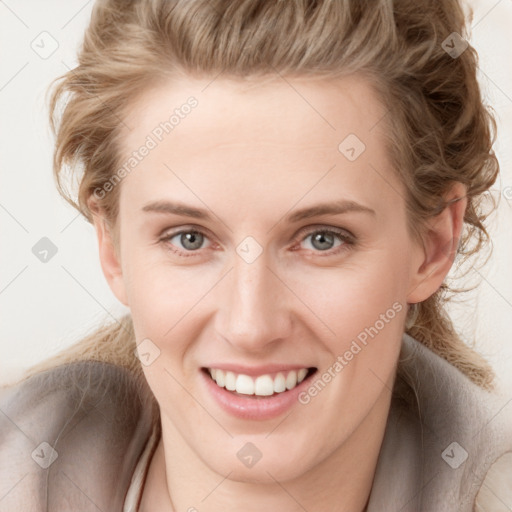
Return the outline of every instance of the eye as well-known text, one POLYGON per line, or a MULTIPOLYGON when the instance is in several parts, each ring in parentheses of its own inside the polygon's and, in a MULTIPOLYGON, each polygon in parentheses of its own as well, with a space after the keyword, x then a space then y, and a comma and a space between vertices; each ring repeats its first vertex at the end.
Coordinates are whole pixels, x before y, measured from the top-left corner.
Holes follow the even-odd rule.
POLYGON ((190 256, 194 256, 194 252, 198 252, 202 248, 204 241, 208 239, 203 232, 195 229, 187 229, 176 232, 165 234, 160 240, 161 242, 165 242, 171 251, 185 257, 190 256))
POLYGON ((336 254, 344 250, 350 249, 355 244, 355 239, 352 235, 345 231, 337 228, 327 227, 321 226, 307 232, 302 231, 299 235, 299 241, 303 242, 309 240, 310 249, 316 252, 323 252, 327 253, 326 256, 336 254))
MULTIPOLYGON (((314 229, 308 228, 309 231, 302 230, 297 236, 297 241, 300 243, 310 239, 310 245, 307 249, 311 250, 316 253, 327 253, 324 256, 334 255, 351 248, 355 245, 355 237, 350 233, 341 229, 332 227, 320 226, 314 229)), ((205 241, 209 239, 204 232, 193 228, 189 228, 174 232, 166 233, 158 241, 165 243, 167 248, 180 256, 184 257, 195 256, 204 246, 205 241)), ((293 246, 292 250, 297 250, 297 246, 293 246)))

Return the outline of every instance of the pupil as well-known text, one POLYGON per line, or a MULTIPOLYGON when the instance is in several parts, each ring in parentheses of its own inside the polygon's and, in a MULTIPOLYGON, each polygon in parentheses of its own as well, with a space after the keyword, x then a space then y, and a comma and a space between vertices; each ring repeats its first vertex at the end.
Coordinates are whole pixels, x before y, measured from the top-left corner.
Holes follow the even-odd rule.
POLYGON ((201 239, 201 235, 198 233, 190 232, 182 235, 181 240, 182 243, 184 247, 191 249, 198 249, 201 245, 202 240, 201 239))
POLYGON ((333 235, 321 233, 318 233, 313 239, 313 245, 315 245, 315 243, 320 242, 320 247, 316 248, 323 249, 328 248, 330 247, 325 247, 325 245, 321 245, 327 243, 328 245, 332 244, 333 240, 333 235))

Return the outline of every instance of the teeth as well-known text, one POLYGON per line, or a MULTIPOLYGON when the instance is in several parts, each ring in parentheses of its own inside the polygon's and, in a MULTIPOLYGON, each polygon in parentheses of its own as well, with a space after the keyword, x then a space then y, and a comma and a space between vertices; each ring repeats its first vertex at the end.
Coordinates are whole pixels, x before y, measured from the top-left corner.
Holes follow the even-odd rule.
POLYGON ((284 375, 280 371, 276 376, 274 380, 274 391, 279 393, 284 391, 286 390, 285 379, 284 375))
MULTIPOLYGON (((251 395, 254 394, 255 385, 254 381, 251 377, 246 375, 241 374, 236 377, 236 391, 239 393, 251 395)), ((217 379, 217 384, 222 387, 222 386, 217 379)), ((217 372, 217 376, 218 374, 220 372, 217 372)))
POLYGON ((236 375, 232 372, 228 371, 227 373, 226 371, 225 382, 225 386, 227 390, 234 391, 236 390, 236 379, 237 381, 236 375))
POLYGON ((295 387, 297 383, 297 373, 295 372, 289 372, 286 378, 285 384, 286 382, 286 388, 289 390, 295 387))
POLYGON ((254 390, 254 394, 261 396, 271 396, 274 392, 274 386, 273 379, 268 375, 258 376, 255 382, 254 390))
POLYGON ((236 374, 230 371, 226 371, 219 369, 210 368, 209 372, 212 378, 220 387, 224 387, 230 391, 235 391, 241 394, 263 396, 267 396, 293 389, 304 380, 308 371, 306 367, 296 371, 294 370, 287 372, 286 376, 283 372, 279 372, 273 379, 269 374, 259 376, 255 379, 250 376, 242 374, 236 374))

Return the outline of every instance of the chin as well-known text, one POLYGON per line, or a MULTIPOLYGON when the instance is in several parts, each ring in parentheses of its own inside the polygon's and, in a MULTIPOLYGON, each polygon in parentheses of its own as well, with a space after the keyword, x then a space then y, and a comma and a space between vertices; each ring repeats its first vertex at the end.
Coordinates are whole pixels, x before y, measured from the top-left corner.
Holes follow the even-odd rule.
POLYGON ((244 452, 239 448, 241 443, 242 449, 247 444, 236 442, 236 449, 233 455, 235 457, 226 456, 227 451, 223 451, 223 456, 222 460, 216 459, 203 461, 209 466, 211 470, 234 481, 246 483, 265 484, 275 484, 276 481, 281 482, 292 480, 299 477, 303 474, 308 471, 308 462, 302 458, 297 458, 294 454, 293 459, 285 454, 295 450, 272 450, 272 454, 268 455, 262 449, 261 458, 251 465, 250 461, 245 465, 240 458, 244 459, 244 452))

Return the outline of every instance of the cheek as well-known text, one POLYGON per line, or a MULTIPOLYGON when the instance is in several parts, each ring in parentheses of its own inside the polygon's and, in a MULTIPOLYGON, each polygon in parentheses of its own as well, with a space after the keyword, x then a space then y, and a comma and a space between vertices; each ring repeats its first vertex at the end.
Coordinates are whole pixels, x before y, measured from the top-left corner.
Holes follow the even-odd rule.
MULTIPOLYGON (((296 272, 288 277, 287 281, 298 296, 318 318, 335 333, 336 340, 345 340, 356 336, 359 331, 377 322, 382 314, 394 320, 404 307, 404 294, 406 277, 398 268, 394 268, 391 258, 387 259, 376 253, 373 258, 366 258, 362 262, 334 268, 314 269, 307 273, 296 272)), ((302 310, 307 311, 303 305, 302 310)))
POLYGON ((132 317, 146 332, 150 332, 160 338, 164 336, 180 319, 185 317, 192 306, 197 302, 207 289, 204 277, 194 277, 169 268, 160 270, 154 267, 144 265, 138 268, 132 275, 129 291, 132 317))
POLYGON ((200 266, 194 267, 177 266, 160 254, 155 258, 156 248, 154 251, 140 252, 134 251, 126 259, 126 288, 137 341, 148 338, 154 341, 162 351, 162 361, 172 354, 173 358, 178 357, 180 353, 185 351, 188 343, 197 335, 201 325, 198 319, 210 302, 208 292, 219 278, 216 271, 200 266))
MULTIPOLYGON (((382 315, 395 321, 396 329, 391 329, 387 322, 385 331, 399 332, 400 324, 396 319, 401 317, 397 302, 404 310, 405 268, 392 246, 352 256, 336 266, 323 267, 299 263, 280 267, 278 262, 273 268, 282 281, 272 280, 276 285, 284 288, 275 296, 282 307, 299 316, 322 337, 321 332, 325 332, 325 339, 332 338, 336 348, 342 348, 365 329, 377 323, 382 315)), ((197 328, 201 322, 200 316, 205 318, 216 308, 222 307, 223 297, 217 294, 232 293, 226 286, 234 284, 231 278, 218 285, 227 267, 208 263, 193 265, 177 265, 159 249, 153 247, 150 251, 135 250, 126 252, 124 273, 128 298, 137 335, 162 339, 175 336, 186 324, 189 330, 197 328)))

